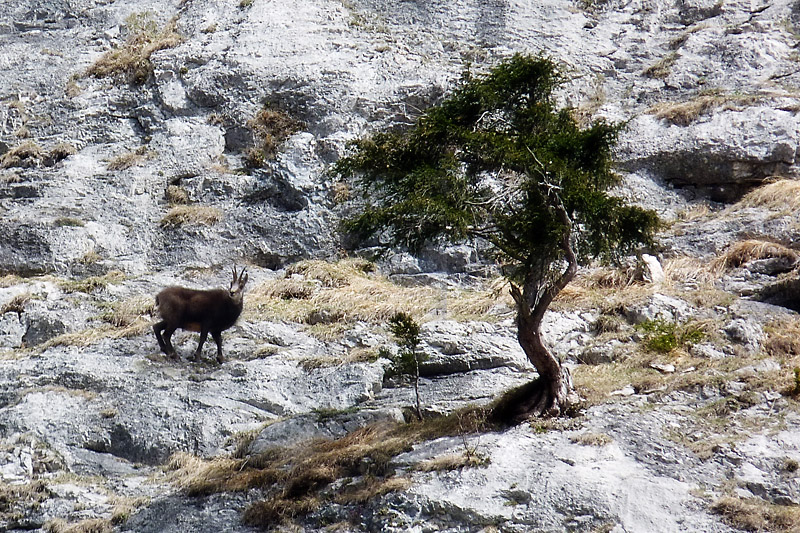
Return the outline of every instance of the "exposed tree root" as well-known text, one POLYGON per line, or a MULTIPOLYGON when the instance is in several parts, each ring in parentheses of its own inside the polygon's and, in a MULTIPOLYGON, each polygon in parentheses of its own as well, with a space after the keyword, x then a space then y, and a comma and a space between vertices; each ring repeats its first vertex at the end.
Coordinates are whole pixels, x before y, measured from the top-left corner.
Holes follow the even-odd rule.
POLYGON ((563 380, 555 384, 549 380, 539 378, 507 392, 495 402, 488 419, 494 423, 507 426, 516 425, 532 418, 541 417, 554 417, 567 414, 577 402, 577 397, 572 388, 571 378, 567 369, 562 367, 563 380))

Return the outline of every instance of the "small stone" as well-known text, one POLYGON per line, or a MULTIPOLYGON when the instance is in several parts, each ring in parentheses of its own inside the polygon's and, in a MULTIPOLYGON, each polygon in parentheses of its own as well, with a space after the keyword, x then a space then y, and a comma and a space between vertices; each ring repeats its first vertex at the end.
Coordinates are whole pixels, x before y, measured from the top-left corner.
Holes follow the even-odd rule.
POLYGON ((669 364, 651 363, 650 367, 659 371, 666 374, 673 373, 675 372, 675 365, 669 364))
POLYGON ((641 259, 642 263, 641 267, 642 271, 642 279, 646 282, 657 284, 663 283, 665 280, 665 275, 660 263, 656 257, 648 254, 643 254, 641 259))
POLYGON ((621 389, 614 391, 609 394, 612 396, 621 396, 626 397, 634 395, 636 391, 635 390, 632 385, 627 385, 621 389))

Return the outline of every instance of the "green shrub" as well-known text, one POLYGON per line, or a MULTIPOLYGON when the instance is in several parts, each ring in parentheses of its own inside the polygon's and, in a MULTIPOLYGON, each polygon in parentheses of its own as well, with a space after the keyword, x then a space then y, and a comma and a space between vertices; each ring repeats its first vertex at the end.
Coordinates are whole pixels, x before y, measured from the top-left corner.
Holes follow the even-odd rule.
POLYGON ((661 353, 667 353, 677 348, 692 345, 702 341, 705 336, 705 332, 700 328, 690 323, 680 324, 663 320, 648 320, 636 326, 645 336, 645 345, 648 350, 661 353))
POLYGON ((416 400, 416 416, 422 421, 421 404, 419 389, 419 366, 424 354, 419 353, 420 333, 420 326, 408 313, 398 312, 389 319, 389 329, 394 336, 400 348, 397 354, 390 357, 392 365, 389 371, 390 375, 397 375, 410 376, 413 381, 416 400))

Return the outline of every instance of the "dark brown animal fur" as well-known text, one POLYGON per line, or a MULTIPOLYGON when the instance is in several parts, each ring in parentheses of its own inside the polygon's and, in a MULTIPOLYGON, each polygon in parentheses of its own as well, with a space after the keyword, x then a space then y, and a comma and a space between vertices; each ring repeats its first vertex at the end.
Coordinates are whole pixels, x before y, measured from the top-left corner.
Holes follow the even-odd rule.
POLYGON ((221 332, 233 326, 242 312, 243 304, 243 291, 248 278, 244 268, 238 275, 235 266, 230 289, 198 290, 175 286, 163 289, 156 297, 156 305, 162 320, 152 327, 161 350, 170 357, 179 359, 171 342, 171 337, 177 329, 199 332, 200 338, 196 350, 190 360, 199 360, 207 336, 210 332, 217 346, 217 362, 224 363, 221 332))

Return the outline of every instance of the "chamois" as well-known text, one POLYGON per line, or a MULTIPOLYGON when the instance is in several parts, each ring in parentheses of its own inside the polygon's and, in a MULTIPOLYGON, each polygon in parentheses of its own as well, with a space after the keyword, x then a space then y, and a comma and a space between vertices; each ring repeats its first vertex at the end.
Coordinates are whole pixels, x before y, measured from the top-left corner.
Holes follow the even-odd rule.
POLYGON ((170 357, 179 359, 171 342, 171 337, 178 328, 189 331, 200 332, 200 338, 196 350, 190 360, 196 361, 200 358, 203 346, 210 332, 217 346, 217 360, 220 364, 224 362, 222 351, 222 339, 221 332, 233 326, 240 315, 243 307, 243 291, 249 277, 244 268, 239 274, 233 266, 233 278, 229 290, 218 289, 212 290, 198 290, 175 286, 168 287, 159 292, 156 297, 156 307, 162 319, 152 327, 161 350, 170 357))

